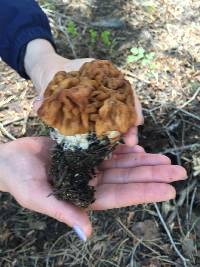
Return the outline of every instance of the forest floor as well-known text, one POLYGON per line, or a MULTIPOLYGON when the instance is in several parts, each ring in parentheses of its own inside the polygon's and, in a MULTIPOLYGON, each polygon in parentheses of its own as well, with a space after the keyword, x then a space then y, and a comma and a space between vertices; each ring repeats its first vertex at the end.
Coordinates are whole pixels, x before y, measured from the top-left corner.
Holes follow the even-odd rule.
MULTIPOLYGON (((200 108, 200 2, 193 0, 178 1, 166 0, 151 1, 133 0, 117 0, 113 1, 99 0, 41 0, 40 3, 49 18, 59 53, 69 58, 88 57, 112 60, 114 64, 121 68, 134 87, 142 104, 146 123, 139 129, 139 142, 148 152, 163 153, 170 157, 173 163, 183 165, 188 171, 188 180, 174 183, 177 193, 176 200, 159 204, 142 205, 108 211, 94 212, 90 214, 94 230, 93 236, 84 244, 63 224, 43 215, 21 208, 9 194, 0 193, 0 267, 61 267, 65 266, 86 267, 141 267, 200 266, 200 108)), ((37 136, 43 134, 43 126, 32 112, 30 108, 35 96, 32 83, 21 78, 0 60, 0 141, 5 142, 25 136, 37 136)))

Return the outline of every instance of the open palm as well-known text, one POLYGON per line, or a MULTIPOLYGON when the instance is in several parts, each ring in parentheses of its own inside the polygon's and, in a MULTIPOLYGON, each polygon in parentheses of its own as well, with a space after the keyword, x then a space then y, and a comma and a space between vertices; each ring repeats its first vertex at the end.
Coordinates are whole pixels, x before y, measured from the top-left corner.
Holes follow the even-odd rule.
MULTIPOLYGON (((119 145, 113 154, 112 158, 103 162, 99 167, 99 172, 97 176, 91 183, 95 186, 96 192, 96 201, 89 207, 94 210, 101 210, 124 207, 137 204, 161 201, 167 200, 175 197, 175 191, 173 187, 167 183, 187 178, 186 177, 186 171, 180 166, 172 166, 168 158, 162 155, 145 153, 142 147, 138 146, 133 147, 129 147, 125 145, 119 145)), ((48 178, 48 170, 50 163, 50 152, 54 144, 52 140, 46 137, 27 137, 2 145, 0 184, 2 191, 10 192, 20 204, 24 207, 50 216, 73 227, 77 225, 82 228, 87 237, 90 235, 92 230, 91 224, 87 215, 87 211, 79 208, 69 203, 57 200, 54 196, 48 196, 52 191, 48 178)))

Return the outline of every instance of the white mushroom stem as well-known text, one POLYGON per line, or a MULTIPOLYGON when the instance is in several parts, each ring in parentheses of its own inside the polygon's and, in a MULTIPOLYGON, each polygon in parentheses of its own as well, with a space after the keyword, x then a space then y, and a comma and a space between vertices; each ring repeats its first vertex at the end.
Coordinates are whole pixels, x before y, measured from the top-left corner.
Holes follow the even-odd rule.
MULTIPOLYGON (((57 142, 58 144, 63 145, 63 149, 66 150, 74 150, 78 148, 80 148, 84 150, 88 149, 89 145, 93 143, 95 141, 93 140, 87 140, 90 138, 88 138, 90 134, 89 133, 83 134, 78 134, 71 136, 66 136, 61 134, 57 129, 53 129, 50 134, 51 138, 57 142)), ((105 135, 111 140, 116 138, 121 135, 120 134, 118 131, 110 131, 105 135)), ((103 142, 103 139, 102 140, 103 142)))

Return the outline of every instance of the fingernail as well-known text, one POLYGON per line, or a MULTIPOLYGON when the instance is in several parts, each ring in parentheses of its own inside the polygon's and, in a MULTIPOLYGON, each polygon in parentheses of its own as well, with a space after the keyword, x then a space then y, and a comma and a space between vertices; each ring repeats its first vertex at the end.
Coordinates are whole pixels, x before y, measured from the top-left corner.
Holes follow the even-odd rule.
POLYGON ((106 157, 104 160, 111 160, 112 158, 112 153, 111 153, 107 156, 106 157))
POLYGON ((43 97, 37 96, 35 99, 35 101, 40 101, 44 98, 43 97))
POLYGON ((73 227, 74 232, 78 235, 79 239, 80 239, 85 242, 87 241, 87 238, 84 232, 80 226, 76 225, 74 226, 73 227))
POLYGON ((112 159, 115 159, 113 160, 118 159, 118 155, 117 154, 113 154, 112 157, 112 159))

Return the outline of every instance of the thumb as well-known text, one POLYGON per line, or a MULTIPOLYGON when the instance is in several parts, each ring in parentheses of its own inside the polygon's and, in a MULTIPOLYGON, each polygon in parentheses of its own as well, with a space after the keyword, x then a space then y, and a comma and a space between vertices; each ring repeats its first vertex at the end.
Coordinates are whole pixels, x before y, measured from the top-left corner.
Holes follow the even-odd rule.
POLYGON ((34 111, 37 112, 40 107, 42 104, 44 98, 42 97, 44 96, 39 96, 35 98, 32 105, 34 111))
POLYGON ((142 111, 142 107, 137 95, 136 94, 134 90, 135 107, 135 111, 137 115, 137 120, 136 118, 135 126, 138 126, 143 124, 144 123, 144 119, 142 111))
POLYGON ((37 185, 35 191, 33 185, 31 188, 31 193, 29 196, 29 200, 31 197, 31 201, 28 201, 30 204, 25 203, 25 207, 47 215, 59 221, 64 223, 73 228, 81 240, 85 241, 91 235, 92 231, 92 227, 87 214, 86 210, 81 209, 67 202, 61 201, 57 199, 52 195, 50 195, 52 191, 51 187, 46 183, 41 185, 37 185))

